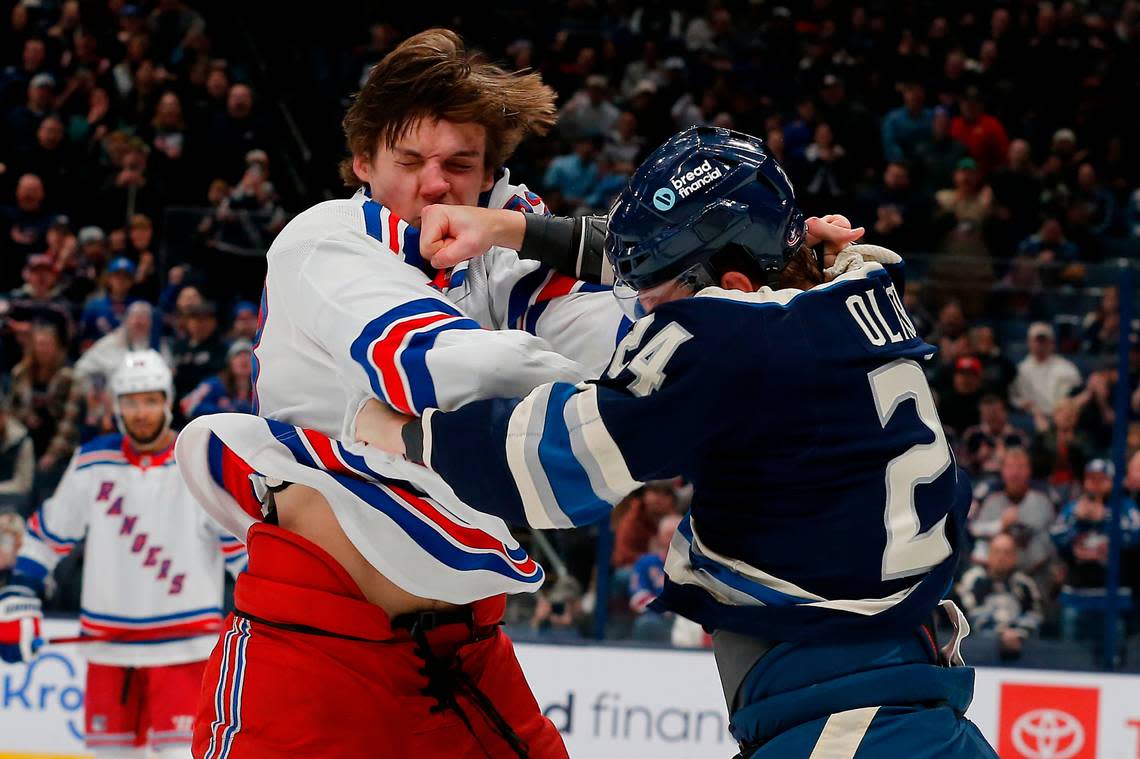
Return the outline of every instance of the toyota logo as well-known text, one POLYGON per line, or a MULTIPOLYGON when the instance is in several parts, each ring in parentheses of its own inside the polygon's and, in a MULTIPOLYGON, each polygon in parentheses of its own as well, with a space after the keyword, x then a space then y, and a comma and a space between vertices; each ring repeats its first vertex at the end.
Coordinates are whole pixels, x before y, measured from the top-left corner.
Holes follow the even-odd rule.
POLYGON ((1081 751, 1085 741, 1085 733, 1080 721, 1068 713, 1055 709, 1044 708, 1027 712, 1017 719, 1012 726, 1011 735, 1014 746, 1026 759, 1069 759, 1081 751))

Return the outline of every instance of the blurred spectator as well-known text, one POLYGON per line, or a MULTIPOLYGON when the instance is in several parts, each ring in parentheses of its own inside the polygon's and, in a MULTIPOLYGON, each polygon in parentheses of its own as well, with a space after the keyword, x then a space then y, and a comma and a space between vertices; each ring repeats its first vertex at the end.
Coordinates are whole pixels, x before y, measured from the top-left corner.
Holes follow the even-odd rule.
MULTIPOLYGON (((32 441, 25 426, 11 414, 11 402, 6 392, 0 394, 0 519, 3 519, 3 512, 10 510, 22 513, 28 513, 36 463, 32 441)), ((0 544, 0 571, 3 567, 3 546, 0 544)), ((0 541, 4 541, 1 534, 0 541)))
POLYGON ((106 229, 123 225, 133 216, 140 213, 152 214, 160 204, 160 193, 152 184, 147 172, 148 156, 146 147, 140 143, 131 143, 124 149, 119 170, 110 173, 99 191, 99 209, 96 221, 106 229))
POLYGON ((828 123, 847 148, 851 174, 861 180, 874 176, 871 172, 881 159, 882 144, 878 119, 860 102, 848 98, 845 84, 842 78, 834 74, 826 74, 822 80, 819 107, 820 121, 828 123))
POLYGON ((815 102, 813 98, 806 96, 800 98, 796 107, 796 118, 792 119, 784 128, 783 134, 788 161, 802 159, 808 146, 813 141, 817 122, 817 114, 815 102))
MULTIPOLYGON (((1066 567, 1066 592, 1062 594, 1062 636, 1068 640, 1088 638, 1100 634, 1102 614, 1087 606, 1088 598, 1103 598, 1108 554, 1110 513, 1107 500, 1112 493, 1114 468, 1110 462, 1097 458, 1085 466, 1083 490, 1079 497, 1064 506, 1052 530, 1052 535, 1066 567)), ((1122 495, 1120 510, 1121 552, 1134 550, 1140 542, 1140 510, 1131 498, 1122 495)))
POLYGON ((31 254, 42 252, 46 246, 46 233, 53 217, 46 210, 44 185, 38 175, 29 173, 19 177, 15 192, 16 205, 0 208, 0 224, 4 230, 2 272, 5 278, 0 281, 0 285, 7 288, 15 285, 10 276, 18 273, 26 257, 31 254))
POLYGON ((1029 437, 1022 431, 1012 426, 1009 422, 1005 403, 1001 397, 992 393, 982 396, 979 402, 979 424, 968 428, 961 435, 962 444, 966 454, 964 462, 972 475, 1000 473, 1006 450, 1013 447, 1028 449, 1030 445, 1029 437))
POLYGON ((1044 291, 1040 275, 1040 268, 1036 260, 1028 255, 1019 254, 1009 261, 1008 269, 1004 277, 993 285, 992 292, 995 297, 990 307, 994 316, 1012 317, 1021 319, 1039 317, 1043 314, 1042 304, 1044 291))
POLYGON ((664 591, 665 571, 665 561, 673 535, 681 521, 681 516, 677 514, 667 514, 659 520, 656 534, 651 543, 651 550, 640 557, 633 565, 629 588, 631 609, 636 615, 633 626, 633 638, 639 640, 670 641, 674 615, 664 614, 649 610, 649 605, 664 591))
POLYGON ((1087 436, 1078 429, 1078 406, 1073 398, 1062 398, 1055 403, 1051 423, 1042 413, 1035 416, 1036 433, 1031 449, 1034 473, 1046 479, 1051 487, 1067 496, 1072 486, 1079 482, 1086 463, 1092 458, 1093 448, 1087 436))
POLYGON ((881 184, 873 190, 863 194, 860 205, 863 218, 874 223, 868 230, 866 242, 881 245, 897 252, 911 250, 921 245, 928 244, 926 222, 929 210, 924 197, 914 191, 908 165, 901 162, 889 162, 883 172, 881 184))
POLYGON ((1112 429, 1115 418, 1114 399, 1114 391, 1117 380, 1116 357, 1102 357, 1089 376, 1083 389, 1072 396, 1078 412, 1078 429, 1085 434, 1095 450, 1106 451, 1110 448, 1112 441, 1112 429))
POLYGON ((1032 153, 1029 141, 1022 139, 1015 139, 1010 142, 1007 165, 997 169, 988 179, 994 195, 994 217, 1009 228, 1009 235, 1002 238, 1004 244, 1003 249, 1010 249, 1031 233, 1036 221, 1038 206, 1042 190, 1042 184, 1032 160, 1032 153))
POLYGON ((793 167, 798 194, 797 199, 806 212, 825 213, 823 209, 842 207, 847 198, 851 180, 847 163, 847 153, 843 146, 836 144, 833 131, 829 124, 822 122, 816 126, 813 141, 805 150, 801 161, 793 167))
POLYGON ((28 429, 37 458, 37 471, 49 472, 66 463, 78 442, 79 396, 72 369, 67 365, 65 350, 55 329, 48 326, 34 326, 31 331, 28 348, 23 358, 12 370, 12 415, 28 429))
POLYGON ((226 338, 232 341, 244 340, 254 344, 258 327, 258 321, 259 317, 257 304, 250 301, 240 301, 233 306, 231 328, 226 338))
POLYGON ((963 144, 976 162, 980 173, 984 176, 1006 163, 1009 147, 1009 139, 1003 126, 997 119, 986 113, 980 92, 972 87, 967 89, 959 102, 960 114, 952 120, 950 131, 951 136, 963 144))
POLYGON ((996 340, 993 328, 987 325, 979 325, 971 328, 969 332, 970 352, 978 358, 982 365, 983 386, 987 392, 994 393, 1004 400, 1008 398, 1009 388, 1016 376, 1017 369, 1013 362, 1005 355, 996 340))
POLYGON ((953 186, 935 192, 936 207, 940 216, 947 218, 958 224, 968 223, 981 226, 989 217, 992 211, 993 198, 991 188, 984 183, 974 159, 967 157, 959 160, 953 175, 953 186))
POLYGON ((136 213, 130 217, 127 229, 127 247, 129 254, 136 264, 134 275, 133 291, 135 295, 153 301, 158 295, 158 281, 156 269, 156 257, 153 251, 154 237, 154 227, 150 217, 141 213, 136 213))
POLYGON ((94 87, 87 97, 87 108, 72 115, 67 123, 67 136, 70 143, 77 149, 76 155, 88 160, 94 160, 99 142, 109 133, 119 127, 118 117, 108 91, 102 87, 94 87))
POLYGON ((577 91, 559 111, 558 120, 559 133, 568 140, 575 141, 583 138, 604 136, 614 129, 620 116, 621 112, 613 102, 609 90, 609 83, 604 75, 594 74, 586 78, 585 87, 577 91))
POLYGON ((983 394, 981 362, 975 357, 970 355, 961 355, 955 360, 950 385, 939 393, 939 415, 942 423, 960 434, 979 423, 979 405, 983 394))
POLYGON ((80 336, 82 349, 87 349, 92 343, 115 330, 121 323, 127 308, 134 299, 130 295, 135 282, 136 267, 133 262, 125 257, 118 257, 110 262, 106 269, 104 294, 88 301, 84 308, 80 321, 80 336))
POLYGON ((181 0, 161 0, 145 23, 151 36, 153 51, 157 58, 167 64, 177 64, 181 61, 198 36, 202 35, 205 29, 205 22, 202 16, 181 0))
MULTIPOLYGON (((915 327, 919 336, 928 341, 935 324, 934 319, 922 301, 923 287, 921 281, 908 282, 904 293, 903 300, 907 313, 915 327)), ((961 313, 960 304, 957 311, 961 313)))
POLYGON ((961 160, 969 155, 964 145, 951 136, 951 116, 945 107, 935 107, 932 112, 931 137, 916 148, 918 165, 921 169, 922 185, 925 194, 932 196, 936 191, 951 185, 955 171, 961 160))
POLYGON ((18 149, 32 144, 41 121, 51 112, 55 100, 56 80, 50 73, 42 72, 32 77, 29 81, 26 92, 26 101, 21 105, 11 109, 4 115, 4 135, 6 144, 9 149, 18 149))
POLYGON ((182 102, 176 93, 169 91, 160 96, 153 118, 143 134, 150 147, 150 173, 159 187, 164 188, 165 200, 176 203, 196 200, 201 191, 198 169, 192 150, 193 137, 189 134, 184 116, 182 102))
MULTIPOLYGON (((1096 308, 1085 316, 1082 325, 1083 335, 1081 351, 1091 354, 1115 354, 1119 348, 1118 344, 1120 333, 1119 290, 1115 285, 1104 288, 1101 299, 1096 308)), ((1133 336, 1140 331, 1140 320, 1133 319, 1130 332, 1133 336)))
POLYGON ((255 413, 252 390, 252 345, 241 339, 230 346, 226 356, 226 367, 216 375, 206 379, 179 401, 183 417, 188 420, 204 415, 224 412, 239 413, 255 413))
POLYGON ((84 303, 95 290, 108 263, 109 253, 105 234, 101 228, 92 225, 80 228, 76 237, 76 250, 74 255, 63 264, 62 272, 67 282, 64 288, 64 294, 72 303, 84 303))
POLYGON ((619 116, 614 129, 607 134, 602 153, 604 158, 608 159, 619 166, 623 171, 630 172, 639 164, 641 155, 645 149, 645 139, 637 134, 638 125, 636 116, 632 112, 626 111, 619 116))
POLYGON ((268 142, 259 118, 255 112, 253 91, 249 85, 241 83, 232 84, 227 95, 225 112, 215 115, 202 139, 203 144, 210 147, 204 154, 209 176, 225 178, 231 184, 239 181, 243 168, 242 158, 250 151, 268 142))
POLYGON ((121 324, 99 339, 80 356, 74 367, 75 374, 88 388, 93 387, 100 390, 107 385, 114 372, 121 366, 128 351, 152 349, 159 351, 167 361, 171 363, 171 352, 165 341, 156 337, 153 307, 145 301, 133 301, 126 307, 121 324))
POLYGON ((7 583, 18 556, 23 539, 25 526, 24 521, 19 514, 0 510, 0 588, 4 587, 7 583))
POLYGON ((542 589, 536 596, 536 604, 531 620, 531 626, 535 631, 544 633, 544 637, 561 638, 575 638, 580 637, 576 630, 582 619, 582 590, 577 580, 569 575, 562 575, 542 589))
POLYGON ((1050 217, 1045 219, 1036 233, 1031 235, 1020 243, 1017 252, 1035 258, 1038 262, 1048 264, 1062 262, 1069 262, 1077 260, 1080 254, 1079 248, 1065 236, 1063 227, 1058 219, 1050 217))
POLYGON ((657 533, 658 524, 664 516, 676 513, 676 495, 669 484, 648 483, 629 497, 631 503, 630 507, 621 517, 615 530, 615 541, 612 562, 613 566, 619 568, 631 567, 641 556, 650 551, 650 543, 657 533))
POLYGON ((1116 217, 1116 200, 1112 193, 1099 182, 1095 167, 1087 162, 1080 165, 1077 174, 1077 187, 1072 206, 1069 211, 1070 217, 1091 235, 1098 236, 1108 233, 1116 217))
POLYGON ((0 76, 0 112, 17 105, 25 96, 29 82, 38 74, 46 72, 46 46, 44 40, 38 37, 29 37, 24 40, 19 64, 6 66, 0 76))
POLYGON ((903 105, 889 112, 883 120, 881 129, 884 156, 888 162, 902 162, 917 159, 920 147, 931 139, 933 115, 931 109, 925 106, 925 91, 923 85, 917 82, 908 82, 902 86, 903 105))
POLYGON ((58 274, 52 261, 47 255, 42 253, 29 256, 23 271, 23 285, 8 294, 8 327, 21 345, 33 324, 39 323, 49 325, 56 330, 61 340, 70 340, 75 333, 72 317, 72 305, 63 297, 58 274))
POLYGON ((175 341, 172 347, 175 393, 179 402, 208 378, 222 370, 226 365, 227 345, 218 330, 216 308, 212 302, 204 301, 186 308, 180 315, 184 320, 186 336, 175 341))
POLYGON ((76 177, 82 170, 76 163, 75 157, 70 151, 66 143, 63 123, 57 115, 46 115, 38 124, 31 143, 16 150, 10 159, 12 174, 25 174, 38 176, 43 184, 46 207, 59 209, 69 207, 72 203, 72 190, 76 177))
POLYGON ((1028 329, 1027 335, 1030 354, 1018 364, 1018 374, 1011 387, 1011 401, 1014 406, 1029 413, 1051 414, 1057 401, 1069 395, 1071 391, 1081 385, 1081 376, 1075 365, 1066 359, 1054 354, 1055 341, 1053 328, 1045 322, 1034 322, 1028 329))
POLYGON ((1054 506, 1043 492, 1031 486, 1031 470, 1029 454, 1022 448, 1008 448, 1001 469, 1001 487, 983 497, 972 512, 968 524, 969 533, 975 539, 972 561, 977 564, 985 564, 988 559, 991 538, 1001 533, 1008 533, 1014 538, 1019 549, 1018 569, 1033 577, 1039 589, 1048 594, 1052 587, 1051 564, 1056 553, 1048 531, 1056 516, 1054 506))
POLYGON ((586 198, 593 190, 598 178, 599 168, 597 160, 597 154, 600 147, 600 139, 596 137, 579 138, 575 143, 573 152, 554 158, 547 169, 543 182, 545 188, 556 192, 565 200, 564 212, 568 214, 584 203, 586 198))
POLYGON ((1023 641, 1036 636, 1042 621, 1043 613, 1040 593, 1032 578, 1018 570, 1019 552, 1015 539, 1007 533, 999 533, 992 538, 985 566, 975 566, 968 569, 957 584, 957 594, 973 631, 992 634, 997 637, 1000 655, 1004 659, 1015 659, 1019 657, 1023 641))
POLYGON ((629 62, 625 67, 621 83, 622 94, 628 98, 632 96, 640 83, 647 81, 657 86, 665 85, 666 79, 665 72, 658 54, 658 48, 655 41, 648 39, 642 43, 641 56, 629 62))

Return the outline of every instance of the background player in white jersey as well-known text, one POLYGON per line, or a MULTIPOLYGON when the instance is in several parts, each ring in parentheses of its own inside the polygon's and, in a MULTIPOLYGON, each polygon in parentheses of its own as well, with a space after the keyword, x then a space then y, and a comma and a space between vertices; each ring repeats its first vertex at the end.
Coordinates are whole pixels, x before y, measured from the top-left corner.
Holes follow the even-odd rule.
POLYGON ((40 598, 46 579, 58 561, 84 539, 86 553, 80 617, 81 635, 90 637, 83 650, 88 661, 85 729, 87 746, 101 759, 146 757, 148 745, 163 759, 189 756, 192 720, 205 663, 221 625, 225 568, 236 575, 245 565, 245 547, 222 530, 195 504, 174 461, 175 432, 170 428, 172 396, 171 372, 157 351, 130 352, 110 381, 120 432, 95 438, 76 453, 54 495, 33 515, 9 585, 0 592, 0 657, 9 662, 30 660, 42 644, 40 598))
POLYGON ((353 198, 323 202, 298 215, 277 237, 270 250, 255 353, 258 417, 222 414, 194 421, 179 438, 179 461, 201 503, 250 548, 250 570, 238 580, 235 615, 209 663, 195 729, 194 754, 199 757, 366 756, 382 745, 387 756, 566 756, 559 734, 537 708, 507 639, 498 628, 507 594, 537 590, 543 570, 522 550, 502 521, 461 504, 443 482, 421 467, 352 444, 351 424, 361 403, 375 397, 408 414, 433 405, 450 408, 478 398, 526 391, 548 380, 581 380, 601 367, 617 339, 622 316, 611 297, 506 250, 494 250, 468 266, 440 275, 418 255, 420 211, 429 204, 486 204, 531 213, 544 211, 540 198, 510 181, 502 165, 525 134, 545 131, 554 120, 553 93, 535 74, 514 75, 480 60, 450 31, 430 30, 407 40, 376 65, 343 122, 352 156, 344 177, 364 187, 353 198))

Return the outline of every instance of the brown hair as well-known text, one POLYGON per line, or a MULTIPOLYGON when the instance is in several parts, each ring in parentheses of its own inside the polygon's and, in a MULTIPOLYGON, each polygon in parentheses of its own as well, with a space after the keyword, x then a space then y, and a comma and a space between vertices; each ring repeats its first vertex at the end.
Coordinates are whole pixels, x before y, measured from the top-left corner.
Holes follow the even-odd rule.
MULTIPOLYGON (((435 28, 408 38, 374 66, 342 121, 349 152, 370 159, 381 144, 390 148, 422 118, 460 123, 478 123, 486 129, 485 168, 492 170, 503 164, 527 134, 545 134, 555 122, 554 93, 536 73, 510 72, 486 61, 480 53, 468 51, 460 37, 450 30, 435 28)), ((347 186, 360 186, 350 158, 341 162, 340 174, 347 186)))
POLYGON ((824 278, 814 252, 809 248, 802 246, 787 263, 779 277, 779 287, 784 288, 792 288, 807 290, 823 282, 824 278))

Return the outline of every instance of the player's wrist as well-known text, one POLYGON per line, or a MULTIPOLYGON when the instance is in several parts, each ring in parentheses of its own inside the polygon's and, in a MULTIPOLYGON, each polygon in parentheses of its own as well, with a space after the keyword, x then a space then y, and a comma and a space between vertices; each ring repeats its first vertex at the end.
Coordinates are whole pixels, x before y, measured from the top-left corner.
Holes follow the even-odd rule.
POLYGON ((509 210, 498 210, 491 212, 492 232, 492 244, 498 246, 517 251, 523 246, 527 228, 526 217, 532 215, 509 210))

